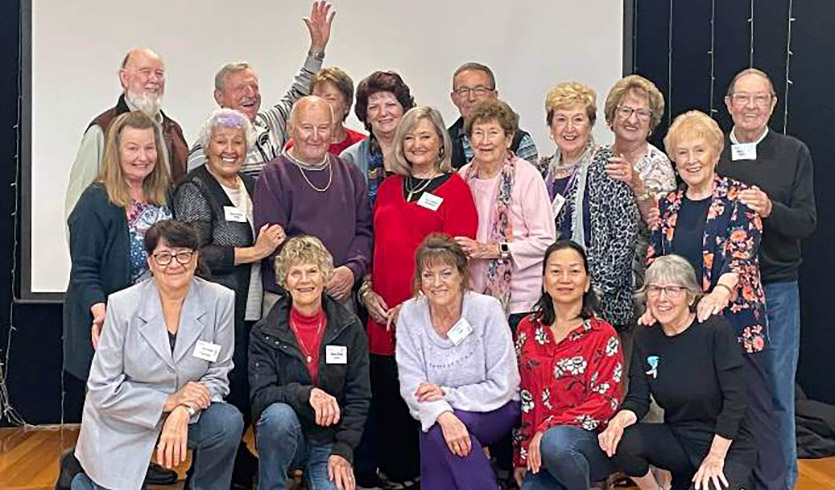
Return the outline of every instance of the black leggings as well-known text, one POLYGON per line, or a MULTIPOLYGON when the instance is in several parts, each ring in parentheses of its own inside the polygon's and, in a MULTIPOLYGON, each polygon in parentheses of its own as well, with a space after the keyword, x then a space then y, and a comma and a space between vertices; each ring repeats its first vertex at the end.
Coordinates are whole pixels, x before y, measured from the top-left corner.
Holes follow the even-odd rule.
MULTIPOLYGON (((646 475, 650 465, 670 471, 672 475, 672 490, 686 490, 694 488, 691 480, 700 465, 704 455, 682 444, 680 437, 667 424, 638 423, 626 429, 617 448, 615 462, 628 476, 639 477, 646 475)), ((738 490, 747 485, 752 471, 751 466, 736 460, 730 451, 726 458, 723 472, 730 485, 728 490, 738 490)))

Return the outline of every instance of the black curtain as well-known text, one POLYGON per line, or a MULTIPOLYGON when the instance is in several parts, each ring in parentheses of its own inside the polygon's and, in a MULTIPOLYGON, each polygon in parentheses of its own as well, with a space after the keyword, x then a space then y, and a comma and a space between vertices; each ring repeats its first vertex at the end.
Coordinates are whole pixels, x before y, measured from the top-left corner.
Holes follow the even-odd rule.
POLYGON ((830 164, 835 156, 835 95, 835 65, 832 61, 835 39, 832 21, 835 17, 835 3, 830 0, 789 1, 785 0, 634 0, 634 72, 653 80, 667 99, 667 114, 653 139, 659 145, 672 116, 694 108, 713 115, 726 132, 732 125, 723 100, 730 80, 739 70, 753 66, 768 72, 773 81, 779 100, 769 127, 797 137, 810 147, 815 167, 815 187, 819 229, 804 244, 800 283, 802 308, 801 349, 798 379, 808 397, 835 404, 832 350, 835 345, 835 330, 829 324, 832 314, 827 305, 833 290, 830 278, 835 276, 835 260, 830 250, 835 231, 827 214, 835 209, 835 193, 829 192, 827 183, 835 181, 835 171, 830 164))

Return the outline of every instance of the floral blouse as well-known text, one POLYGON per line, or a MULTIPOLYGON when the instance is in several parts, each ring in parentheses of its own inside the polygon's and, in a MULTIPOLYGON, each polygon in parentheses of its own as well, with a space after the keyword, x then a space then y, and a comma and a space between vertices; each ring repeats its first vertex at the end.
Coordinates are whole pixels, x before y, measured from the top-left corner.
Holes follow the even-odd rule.
POLYGON ((172 214, 170 209, 167 205, 159 206, 149 203, 141 203, 134 201, 126 209, 126 215, 129 233, 130 255, 129 259, 131 284, 136 284, 150 276, 144 244, 144 234, 151 226, 160 221, 172 219, 172 214))
POLYGON ((521 378, 521 424, 514 437, 515 452, 514 463, 515 467, 526 467, 527 447, 535 433, 560 425, 578 426, 590 431, 602 430, 618 409, 622 396, 623 358, 617 333, 607 321, 596 318, 589 319, 570 333, 561 342, 556 343, 549 326, 544 326, 530 314, 519 323, 515 345, 521 378))
MULTIPOLYGON (((738 194, 748 186, 730 178, 716 176, 713 194, 705 225, 702 250, 703 264, 703 290, 707 293, 711 292, 722 274, 730 272, 737 273, 739 280, 736 289, 724 314, 735 328, 739 341, 747 353, 759 352, 765 348, 768 339, 764 292, 760 278, 758 255, 762 232, 762 222, 758 214, 736 199, 738 194)), ((660 221, 650 235, 647 257, 648 266, 657 257, 674 253, 672 246, 678 214, 686 188, 682 186, 659 201, 660 221)))

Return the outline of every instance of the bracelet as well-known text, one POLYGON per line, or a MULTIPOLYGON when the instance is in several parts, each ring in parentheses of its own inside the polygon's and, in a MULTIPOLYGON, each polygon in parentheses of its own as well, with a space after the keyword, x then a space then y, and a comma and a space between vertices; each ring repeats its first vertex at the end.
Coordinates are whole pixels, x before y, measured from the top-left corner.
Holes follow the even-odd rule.
POLYGON ((733 295, 733 290, 728 286, 720 282, 717 282, 716 286, 714 288, 714 292, 716 288, 721 287, 727 290, 731 298, 733 295))
POLYGON ((183 404, 179 406, 184 407, 187 411, 190 417, 194 417, 197 413, 197 410, 195 409, 191 406, 187 404, 183 404))
POLYGON ((637 202, 644 202, 649 200, 652 198, 652 194, 647 190, 646 190, 640 194, 639 193, 636 197, 637 202))
POLYGON ((308 51, 308 56, 313 58, 319 61, 323 61, 325 56, 325 52, 323 51, 316 53, 315 53, 311 50, 308 51))

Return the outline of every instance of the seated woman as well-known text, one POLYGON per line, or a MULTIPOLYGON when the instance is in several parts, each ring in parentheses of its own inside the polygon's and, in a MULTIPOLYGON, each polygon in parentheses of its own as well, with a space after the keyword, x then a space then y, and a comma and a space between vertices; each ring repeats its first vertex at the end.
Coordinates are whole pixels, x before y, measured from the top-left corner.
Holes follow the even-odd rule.
MULTIPOLYGON (((677 117, 669 129, 664 141, 667 152, 674 162, 684 184, 659 201, 660 221, 649 236, 648 264, 662 256, 676 254, 685 258, 695 270, 697 282, 705 295, 698 305, 697 314, 699 321, 704 321, 712 314, 724 314, 734 328, 748 368, 745 372, 749 399, 749 417, 761 456, 759 461, 783 461, 778 429, 770 390, 772 374, 768 366, 768 330, 764 292, 760 278, 758 254, 763 225, 759 214, 739 200, 740 193, 748 187, 739 181, 717 175, 715 169, 724 145, 724 137, 717 123, 703 112, 690 111, 677 117)), ((758 467, 754 474, 765 478, 775 472, 758 467)), ((647 324, 652 321, 650 312, 644 320, 647 324)))
POLYGON ((587 257, 581 246, 572 241, 562 240, 550 245, 544 255, 543 278, 544 291, 533 314, 522 320, 517 331, 516 345, 521 377, 522 421, 516 442, 515 477, 523 490, 570 489, 588 489, 592 481, 605 480, 610 470, 608 459, 598 446, 597 434, 616 411, 620 400, 623 359, 617 334, 609 323, 594 316, 597 300, 591 285, 587 257))
POLYGON ((152 278, 110 295, 101 336, 91 367, 80 433, 75 453, 84 471, 75 476, 70 487, 74 490, 102 489, 137 490, 141 488, 152 455, 166 467, 172 468, 186 460, 187 448, 197 449, 189 488, 226 490, 230 488, 234 458, 243 430, 242 414, 233 406, 222 401, 229 391, 227 376, 231 369, 234 344, 234 293, 225 287, 194 277, 198 259, 198 239, 190 226, 174 221, 162 221, 145 232, 144 241, 152 278))
POLYGON ((506 103, 495 99, 481 101, 466 118, 465 127, 474 155, 473 160, 458 171, 470 187, 478 214, 478 231, 475 239, 464 236, 455 236, 456 240, 470 259, 470 288, 476 292, 490 295, 500 300, 513 330, 521 319, 532 310, 541 289, 541 267, 544 250, 556 239, 556 230, 546 187, 540 174, 532 164, 514 155, 509 149, 518 127, 518 117, 506 103))
POLYGON ((747 401, 745 367, 742 353, 737 345, 735 329, 719 314, 700 320, 696 313, 703 291, 689 262, 680 256, 670 255, 656 259, 646 271, 646 284, 639 293, 657 323, 649 327, 639 327, 635 334, 628 393, 621 409, 599 436, 600 447, 610 456, 616 456, 616 461, 642 490, 656 490, 660 487, 649 470, 649 464, 671 471, 673 478, 673 490, 726 488, 738 490, 746 485, 758 455, 746 412, 747 401), (651 395, 664 410, 664 424, 638 422, 648 411, 651 395))
POLYGON ((259 489, 283 489, 287 483, 289 469, 303 468, 310 489, 354 490, 355 483, 352 465, 354 449, 358 445, 369 407, 371 395, 368 368, 368 351, 364 330, 356 316, 323 292, 333 268, 333 259, 320 240, 310 236, 295 236, 286 242, 276 260, 276 278, 289 295, 281 297, 267 315, 252 328, 249 349, 249 371, 253 417, 257 421, 255 434, 259 455, 259 489))
POLYGON ((634 194, 626 184, 610 177, 605 167, 614 155, 608 148, 597 146, 591 133, 596 120, 596 94, 590 87, 574 82, 557 84, 547 94, 545 103, 547 124, 557 148, 555 153, 540 160, 539 166, 546 175, 545 181, 554 211, 558 233, 561 239, 570 239, 582 246, 588 255, 593 288, 598 292, 600 303, 597 313, 619 331, 628 328, 633 318, 633 301, 632 266, 638 231, 639 213, 634 194))
POLYGON ((467 290, 468 276, 466 255, 459 245, 446 235, 430 233, 416 253, 416 266, 413 288, 417 296, 403 304, 397 322, 396 357, 399 373, 401 395, 420 424, 421 487, 434 490, 497 489, 497 479, 483 450, 485 445, 497 442, 509 433, 519 418, 518 388, 519 375, 510 332, 500 302, 494 298, 467 290))

